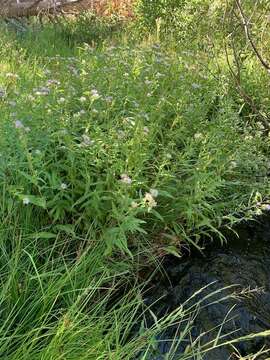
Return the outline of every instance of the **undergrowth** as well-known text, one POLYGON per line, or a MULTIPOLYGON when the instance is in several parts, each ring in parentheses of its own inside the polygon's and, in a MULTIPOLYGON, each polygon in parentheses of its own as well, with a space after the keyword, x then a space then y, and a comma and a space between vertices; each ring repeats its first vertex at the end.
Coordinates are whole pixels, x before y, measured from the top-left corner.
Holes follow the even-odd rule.
MULTIPOLYGON (((263 207, 268 210, 269 182, 268 138, 259 124, 246 121, 243 111, 248 111, 234 90, 226 68, 219 69, 225 58, 211 59, 201 49, 177 48, 172 44, 158 43, 158 36, 132 44, 126 32, 111 39, 111 25, 102 20, 92 29, 87 28, 89 19, 86 15, 77 22, 64 23, 55 27, 48 24, 40 31, 30 30, 21 36, 16 36, 2 27, 0 43, 0 121, 1 259, 1 301, 0 354, 4 359, 132 359, 136 356, 147 360, 160 331, 174 322, 192 318, 193 308, 186 311, 181 308, 159 321, 150 330, 142 326, 140 334, 134 334, 134 324, 142 320, 141 311, 144 307, 141 285, 136 283, 137 258, 152 262, 151 258, 162 253, 180 254, 183 246, 201 246, 201 239, 207 237, 223 242, 222 226, 231 227, 238 222, 260 214, 263 207), (116 299, 124 279, 129 279, 130 283, 119 303, 116 299)), ((202 359, 206 350, 217 343, 201 348, 196 341, 180 359, 202 359)), ((254 67, 245 68, 245 82, 256 81, 254 67)), ((189 322, 182 338, 188 337, 193 322, 189 322)), ((263 104, 267 106, 269 99, 264 97, 263 104)))

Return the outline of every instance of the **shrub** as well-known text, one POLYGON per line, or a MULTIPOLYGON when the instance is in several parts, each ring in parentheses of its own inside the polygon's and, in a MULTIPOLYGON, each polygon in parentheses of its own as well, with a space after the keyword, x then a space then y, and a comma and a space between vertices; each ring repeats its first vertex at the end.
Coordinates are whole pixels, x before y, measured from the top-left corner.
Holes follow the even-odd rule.
POLYGON ((71 18, 66 21, 62 21, 60 24, 60 30, 63 37, 67 40, 70 45, 78 44, 82 43, 97 44, 101 42, 106 39, 111 38, 118 32, 122 29, 123 23, 123 19, 121 16, 113 14, 109 16, 99 16, 93 12, 87 11, 89 12, 83 12, 75 18, 71 18))

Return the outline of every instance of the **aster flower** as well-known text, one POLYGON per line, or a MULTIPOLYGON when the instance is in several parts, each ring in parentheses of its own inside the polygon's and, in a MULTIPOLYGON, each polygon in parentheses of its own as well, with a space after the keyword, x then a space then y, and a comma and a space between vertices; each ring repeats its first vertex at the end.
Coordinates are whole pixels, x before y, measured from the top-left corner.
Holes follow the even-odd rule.
POLYGON ((53 79, 49 79, 47 82, 47 86, 58 85, 60 85, 60 81, 53 79))
POLYGON ((66 190, 68 187, 69 186, 65 183, 61 183, 60 187, 62 191, 63 190, 66 190))
POLYGON ((79 98, 80 102, 82 102, 82 103, 87 101, 87 98, 83 96, 79 98))
POLYGON ((23 199, 23 203, 24 205, 28 205, 30 203, 30 199, 28 197, 24 197, 23 199))
POLYGON ((121 179, 120 181, 125 184, 130 185, 132 184, 132 180, 127 174, 123 174, 121 175, 121 179))
POLYGON ((67 100, 63 97, 60 97, 57 102, 60 104, 65 102, 67 100))
POLYGON ((146 206, 150 209, 151 209, 157 206, 157 203, 154 198, 152 194, 147 192, 144 197, 144 199, 143 199, 146 206))
POLYGON ((195 133, 194 135, 194 139, 197 140, 199 140, 203 138, 203 134, 201 133, 195 133))
POLYGON ((94 141, 90 139, 90 137, 88 135, 84 134, 82 136, 83 141, 81 142, 81 146, 86 147, 90 146, 94 144, 94 141))
POLYGON ((154 188, 150 189, 150 193, 153 197, 154 198, 158 197, 159 193, 157 189, 152 189, 154 188))
POLYGON ((24 127, 23 123, 19 120, 16 120, 14 124, 15 128, 18 129, 23 129, 24 127))
POLYGON ((0 99, 5 97, 6 95, 6 90, 5 89, 0 87, 0 99))

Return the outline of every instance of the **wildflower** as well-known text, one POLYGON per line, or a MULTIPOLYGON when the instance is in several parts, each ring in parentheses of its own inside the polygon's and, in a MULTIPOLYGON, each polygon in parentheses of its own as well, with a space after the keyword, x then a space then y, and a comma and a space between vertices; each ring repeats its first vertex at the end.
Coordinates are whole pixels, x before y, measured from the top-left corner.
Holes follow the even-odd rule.
POLYGON ((20 77, 16 74, 12 73, 8 72, 10 73, 6 73, 6 77, 9 78, 17 79, 20 77))
POLYGON ((96 99, 100 98, 100 96, 97 90, 96 89, 92 89, 94 90, 91 90, 91 98, 92 100, 96 100, 96 99))
POLYGON ((34 153, 37 155, 40 155, 41 153, 42 152, 38 149, 36 149, 34 153))
POLYGON ((139 204, 137 202, 133 201, 132 200, 131 207, 134 209, 138 208, 139 204))
POLYGON ((262 207, 263 210, 270 211, 270 204, 263 204, 262 207))
POLYGON ((80 96, 80 100, 79 98, 80 102, 82 102, 82 103, 87 101, 87 98, 83 96, 81 98, 80 96))
POLYGON ((30 203, 30 199, 28 197, 24 197, 23 199, 23 203, 24 205, 28 205, 30 203))
POLYGON ((201 87, 200 85, 196 83, 192 83, 192 85, 191 85, 193 89, 197 89, 201 87))
POLYGON ((201 133, 195 133, 194 135, 194 139, 199 140, 203 138, 203 134, 201 133))
POLYGON ((151 209, 157 206, 157 203, 154 198, 152 194, 147 192, 144 197, 144 202, 146 206, 150 209, 151 209))
POLYGON ((6 90, 5 89, 0 87, 0 98, 4 98, 6 95, 6 90))
POLYGON ((69 65, 68 68, 74 76, 78 76, 80 73, 78 69, 75 69, 77 68, 72 65, 69 65))
POLYGON ((74 114, 73 116, 77 118, 87 113, 86 112, 85 110, 80 110, 80 111, 74 114))
POLYGON ((30 132, 31 131, 30 127, 26 127, 23 129, 27 132, 30 132))
POLYGON ((66 183, 61 183, 61 187, 60 185, 61 190, 66 190, 68 186, 66 183))
POLYGON ((93 145, 94 141, 90 139, 90 137, 88 135, 84 134, 82 136, 83 142, 82 140, 81 146, 85 147, 93 145))
POLYGON ((151 85, 152 83, 152 81, 151 81, 147 79, 146 81, 145 79, 145 84, 147 85, 151 85))
POLYGON ((15 128, 19 129, 23 129, 24 127, 23 123, 19 120, 16 120, 14 124, 15 124, 15 128))
POLYGON ((29 95, 28 98, 28 100, 33 101, 35 100, 35 97, 33 95, 29 95))
POLYGON ((122 174, 121 177, 121 182, 127 184, 127 185, 131 185, 132 181, 132 179, 126 174, 122 174))
POLYGON ((111 103, 113 101, 113 97, 111 96, 107 96, 106 95, 105 100, 107 103, 111 103))
POLYGON ((47 86, 56 85, 60 85, 60 81, 53 79, 49 79, 47 82, 47 86))
POLYGON ((39 96, 44 96, 49 95, 50 91, 51 90, 47 87, 39 87, 41 88, 34 89, 35 94, 39 96))
POLYGON ((98 91, 96 89, 92 89, 91 92, 92 97, 94 95, 98 95, 98 91))
POLYGON ((231 161, 230 164, 230 168, 233 169, 237 167, 237 162, 235 161, 231 161))
POLYGON ((63 97, 60 97, 57 102, 60 104, 65 102, 67 100, 63 97))
POLYGON ((172 159, 172 155, 170 153, 166 153, 165 156, 168 160, 172 159))
POLYGON ((135 121, 133 119, 135 118, 131 117, 127 117, 123 119, 123 122, 128 124, 132 126, 136 125, 135 124, 135 121))
POLYGON ((158 191, 157 189, 150 189, 150 193, 153 197, 154 198, 158 197, 159 192, 158 191))
POLYGON ((147 135, 149 134, 149 129, 146 125, 143 129, 144 134, 147 135))
POLYGON ((123 139, 125 136, 126 135, 124 131, 123 130, 119 130, 117 133, 119 139, 123 139))

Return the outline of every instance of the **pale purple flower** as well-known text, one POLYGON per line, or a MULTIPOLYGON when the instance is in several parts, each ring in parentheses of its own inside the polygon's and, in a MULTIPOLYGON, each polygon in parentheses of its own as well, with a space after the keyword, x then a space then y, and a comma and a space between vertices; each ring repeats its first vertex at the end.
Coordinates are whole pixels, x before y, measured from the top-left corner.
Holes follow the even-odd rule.
POLYGON ((146 125, 143 129, 144 134, 147 135, 149 134, 149 129, 146 125))
POLYGON ((121 177, 121 182, 125 184, 130 185, 132 184, 132 179, 126 174, 122 174, 121 177))
POLYGON ((192 88, 197 89, 201 87, 200 85, 196 83, 192 83, 192 86, 191 84, 192 88))
POLYGON ((6 95, 6 90, 5 89, 0 87, 0 98, 4 98, 6 95))
POLYGON ((24 127, 23 123, 19 120, 16 120, 14 124, 16 129, 23 129, 24 127))
POLYGON ((150 193, 153 197, 154 198, 158 197, 159 193, 157 189, 152 189, 154 188, 150 189, 150 193))
POLYGON ((82 136, 83 141, 81 142, 81 146, 86 147, 90 146, 94 144, 94 141, 90 139, 90 137, 88 135, 84 134, 82 136))
POLYGON ((47 82, 47 86, 48 86, 57 85, 55 86, 60 85, 60 81, 53 79, 49 79, 47 82))
POLYGON ((92 100, 96 100, 100 98, 100 96, 97 90, 96 89, 92 89, 94 90, 91 90, 91 98, 92 100))
POLYGON ((83 96, 79 98, 80 102, 82 102, 82 103, 87 101, 87 98, 83 96))

